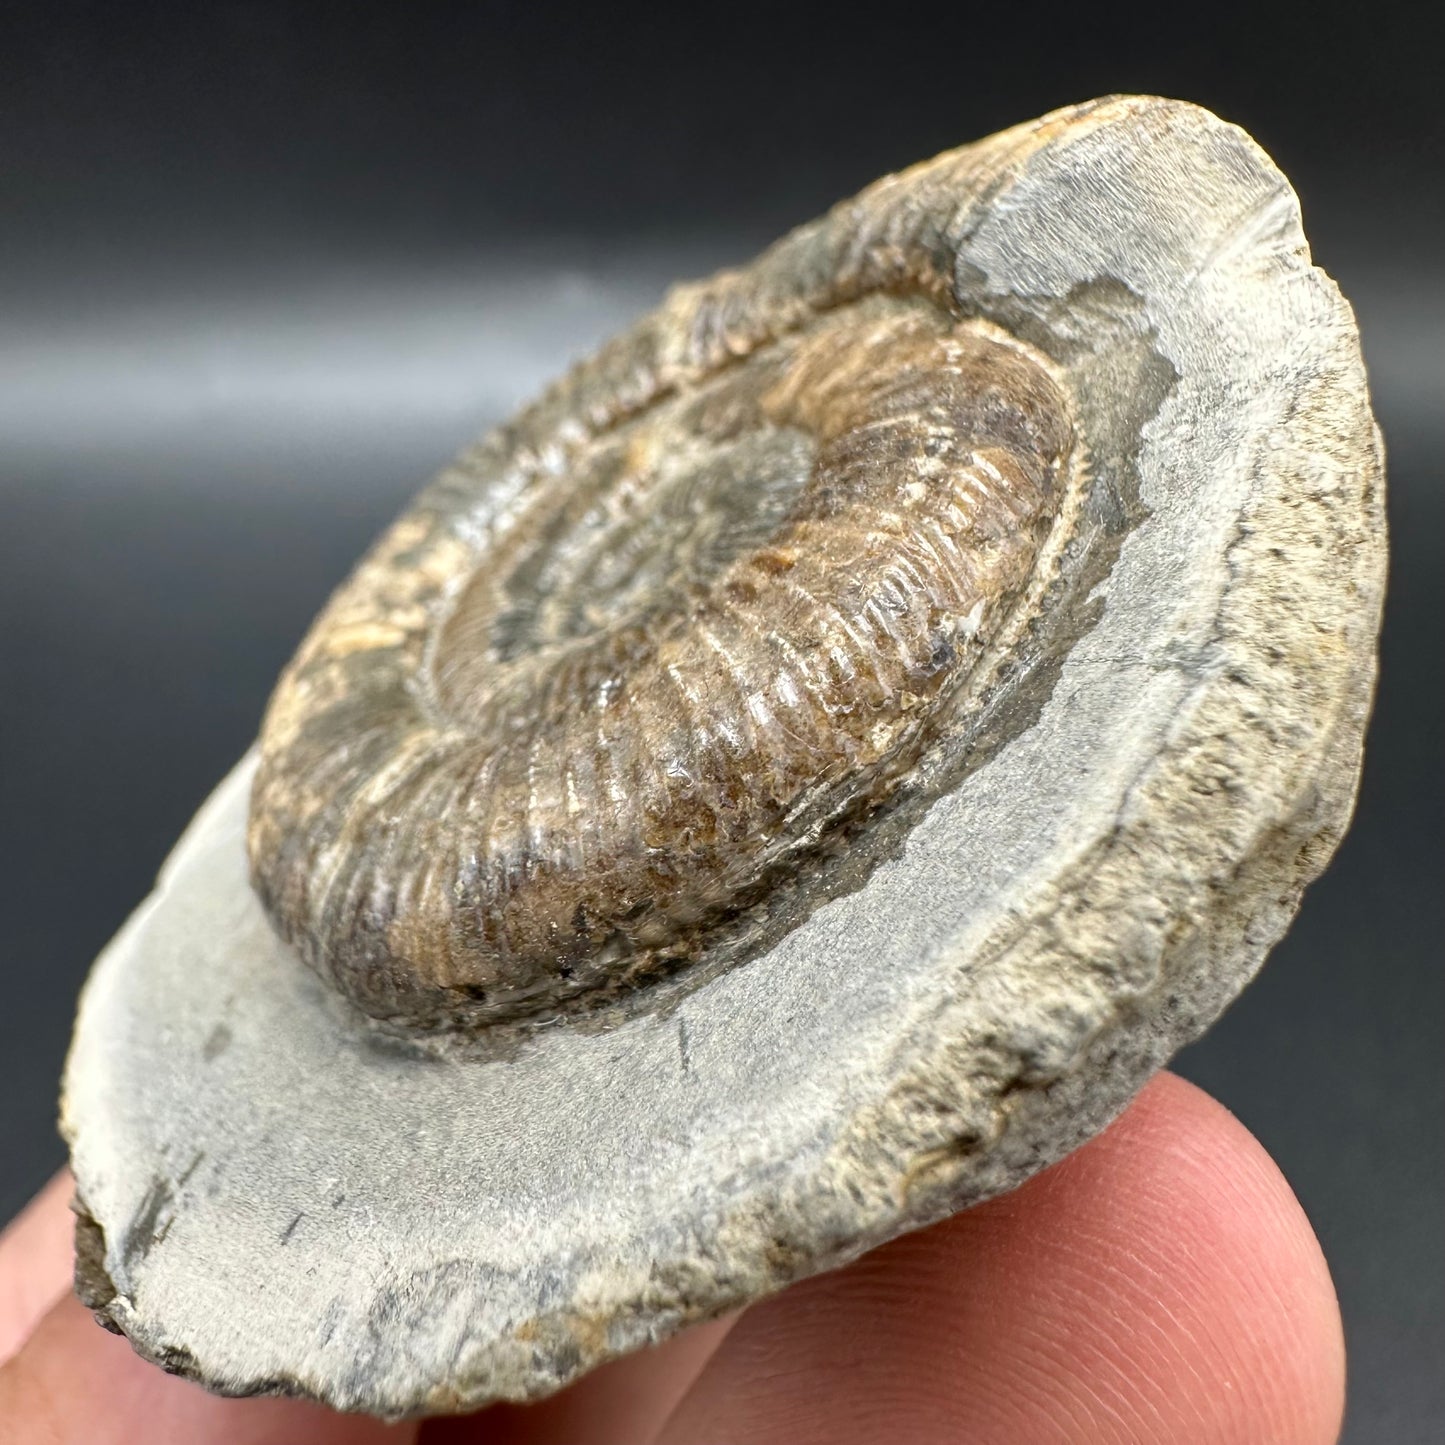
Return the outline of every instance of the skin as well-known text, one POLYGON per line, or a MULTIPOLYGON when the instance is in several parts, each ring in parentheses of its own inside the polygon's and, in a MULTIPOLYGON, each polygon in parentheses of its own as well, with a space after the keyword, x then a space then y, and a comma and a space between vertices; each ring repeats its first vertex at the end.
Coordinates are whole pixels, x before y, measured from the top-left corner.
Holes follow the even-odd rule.
POLYGON ((601 1368, 550 1400, 528 1407, 500 1406, 465 1419, 388 1426, 288 1400, 219 1400, 138 1360, 122 1340, 97 1328, 70 1292, 69 1178, 58 1175, 0 1238, 0 1391, 0 1442, 39 1445, 146 1440, 151 1445, 367 1445, 414 1441, 422 1445, 850 1445, 894 1439, 917 1445, 1260 1445, 1326 1445, 1339 1437, 1344 1395, 1344 1354, 1338 1305, 1320 1247, 1288 1184, 1260 1145, 1222 1106, 1176 1076, 1158 1076, 1110 1130, 1015 1192, 876 1250, 846 1269, 806 1281, 734 1318, 693 1330, 660 1347, 601 1368))

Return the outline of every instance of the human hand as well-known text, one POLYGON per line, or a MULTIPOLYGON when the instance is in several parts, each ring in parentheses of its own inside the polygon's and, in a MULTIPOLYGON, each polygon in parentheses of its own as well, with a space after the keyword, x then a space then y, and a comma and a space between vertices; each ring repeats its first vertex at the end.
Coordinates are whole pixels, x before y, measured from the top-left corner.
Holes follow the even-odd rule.
POLYGON ((57 1176, 0 1239, 0 1361, 0 1442, 7 1445, 626 1445, 1074 1445, 1329 1445, 1340 1431, 1344 1370, 1340 1318, 1327 1268, 1302 1209, 1262 1147, 1217 1102, 1175 1076, 1161 1075, 1107 1132, 1015 1192, 876 1250, 847 1268, 806 1281, 738 1315, 605 1366, 540 1405, 495 1407, 470 1417, 390 1426, 291 1400, 220 1400, 137 1359, 124 1341, 98 1328, 70 1293, 69 1176, 57 1176))

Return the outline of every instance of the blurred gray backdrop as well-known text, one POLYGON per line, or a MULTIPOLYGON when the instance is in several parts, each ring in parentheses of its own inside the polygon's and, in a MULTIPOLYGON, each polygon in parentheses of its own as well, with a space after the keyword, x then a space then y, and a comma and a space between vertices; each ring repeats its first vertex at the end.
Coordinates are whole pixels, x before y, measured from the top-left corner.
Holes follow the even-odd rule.
POLYGON ((667 282, 740 260, 875 175, 1060 104, 1115 90, 1151 90, 1197 100, 1248 126, 1297 183, 1316 255, 1356 304, 1389 455, 1394 558, 1379 692, 1356 828, 1257 983, 1178 1067, 1231 1106, 1280 1162, 1319 1231, 1342 1298, 1351 1355, 1350 1441, 1404 1444, 1445 1439, 1445 990, 1441 965, 1442 659, 1445 413, 1445 155, 1433 63, 1405 8, 1226 6, 1171 17, 1156 7, 1019 12, 1012 29, 959 14, 849 20, 738 5, 702 14, 561 5, 270 6, 227 2, 202 7, 20 3, 0 56, 0 705, 0 868, 7 926, 0 985, 0 1220, 14 1212, 64 1156, 54 1130, 56 1085, 76 992, 94 953, 138 901, 190 813, 251 738, 272 680, 309 618, 373 534, 459 445, 515 408, 567 363, 656 301, 667 282))

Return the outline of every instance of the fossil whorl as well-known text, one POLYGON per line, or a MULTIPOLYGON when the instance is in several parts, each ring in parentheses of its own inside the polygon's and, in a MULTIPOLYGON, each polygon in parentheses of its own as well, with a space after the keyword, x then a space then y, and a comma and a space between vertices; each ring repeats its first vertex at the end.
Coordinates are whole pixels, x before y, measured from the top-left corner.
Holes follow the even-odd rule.
POLYGON ((857 245, 889 215, 884 196, 792 237, 756 267, 686 291, 587 365, 420 499, 330 602, 279 685, 265 724, 248 841, 254 882, 276 925, 309 963, 375 1016, 419 1023, 488 1021, 546 1009, 592 989, 609 993, 703 957, 739 916, 764 910, 806 859, 846 845, 977 700, 997 652, 1042 584, 1080 446, 1069 402, 1044 356, 988 322, 958 313, 924 251, 892 237, 838 263, 840 233, 857 245))

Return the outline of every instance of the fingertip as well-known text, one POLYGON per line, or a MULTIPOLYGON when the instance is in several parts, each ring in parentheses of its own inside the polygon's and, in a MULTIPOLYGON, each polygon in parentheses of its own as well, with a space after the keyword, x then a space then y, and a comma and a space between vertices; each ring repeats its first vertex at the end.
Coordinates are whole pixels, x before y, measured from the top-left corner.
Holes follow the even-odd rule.
POLYGON ((1343 1404, 1343 1349, 1338 1310, 1327 1268, 1304 1213, 1269 1155, 1226 1110, 1184 1080, 1158 1077, 1115 1125, 1066 1160, 1013 1193, 884 1247, 842 1271, 806 1282, 744 1315, 668 1426, 664 1440, 815 1441, 838 1445, 882 1438, 927 1442, 1188 1442, 1209 1445, 1328 1445, 1337 1438, 1343 1404))
POLYGON ((1114 1352, 1114 1379, 1122 1399, 1129 1379, 1154 1382, 1154 1413, 1183 1439, 1325 1445, 1338 1439, 1344 1410, 1345 1354, 1339 1306, 1327 1263, 1303 1208, 1274 1160, 1232 1113, 1202 1090, 1173 1074, 1157 1076, 1113 1127, 1039 1180, 1041 1223, 1058 1218, 1059 1247, 1094 1260, 1074 1326, 1062 1336, 1082 1346, 1090 1310, 1109 1300, 1132 1303, 1132 1324, 1096 1332, 1095 1349, 1114 1352))
POLYGON ((17 1217, 0 1234, 0 1364, 14 1356, 42 1317, 71 1287, 74 1219, 69 1207, 74 1185, 67 1169, 55 1174, 17 1217))

